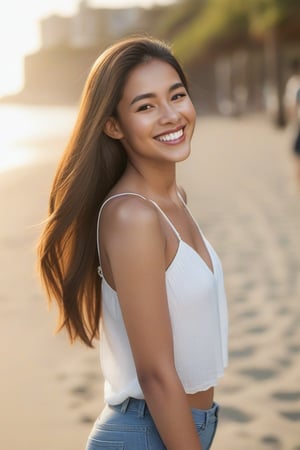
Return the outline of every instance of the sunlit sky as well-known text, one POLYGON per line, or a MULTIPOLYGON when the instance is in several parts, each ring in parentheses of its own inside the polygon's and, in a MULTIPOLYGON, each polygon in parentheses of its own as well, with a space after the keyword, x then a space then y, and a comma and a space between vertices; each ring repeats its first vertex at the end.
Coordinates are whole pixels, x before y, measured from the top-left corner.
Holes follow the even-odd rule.
MULTIPOLYGON (((54 13, 65 15, 73 15, 77 11, 79 0, 0 0, 0 59, 1 63, 0 78, 0 96, 18 91, 22 87, 23 81, 23 70, 22 68, 24 55, 32 52, 38 49, 40 45, 39 27, 38 23, 41 18, 54 13)), ((93 7, 107 7, 111 8, 137 6, 149 7, 155 4, 170 4, 173 0, 91 0, 87 3, 93 7)))

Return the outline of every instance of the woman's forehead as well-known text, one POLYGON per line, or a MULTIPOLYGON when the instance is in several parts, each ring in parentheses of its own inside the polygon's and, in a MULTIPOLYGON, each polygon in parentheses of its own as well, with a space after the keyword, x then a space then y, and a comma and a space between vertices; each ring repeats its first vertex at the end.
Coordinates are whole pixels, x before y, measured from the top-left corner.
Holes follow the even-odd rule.
POLYGON ((167 62, 157 59, 152 59, 152 60, 141 63, 132 70, 129 75, 124 86, 123 95, 124 97, 133 95, 133 93, 139 94, 145 92, 155 92, 164 89, 169 89, 170 86, 181 81, 180 77, 176 70, 167 62))

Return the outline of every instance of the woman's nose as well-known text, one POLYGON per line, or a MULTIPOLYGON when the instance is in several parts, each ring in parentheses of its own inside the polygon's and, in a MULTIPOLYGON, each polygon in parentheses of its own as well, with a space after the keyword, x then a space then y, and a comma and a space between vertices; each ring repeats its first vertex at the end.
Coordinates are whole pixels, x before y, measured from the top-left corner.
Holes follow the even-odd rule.
POLYGON ((175 106, 169 103, 167 103, 161 107, 160 121, 163 123, 176 122, 179 120, 180 115, 175 106))

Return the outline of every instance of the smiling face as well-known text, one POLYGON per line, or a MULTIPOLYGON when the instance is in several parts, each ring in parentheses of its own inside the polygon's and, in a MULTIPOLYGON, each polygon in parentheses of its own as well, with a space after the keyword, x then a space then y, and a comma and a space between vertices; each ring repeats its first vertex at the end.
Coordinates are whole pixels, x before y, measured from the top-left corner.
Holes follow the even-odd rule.
POLYGON ((134 164, 140 164, 144 162, 177 162, 186 159, 190 152, 190 145, 195 123, 196 113, 187 91, 175 69, 167 63, 158 59, 153 59, 137 66, 130 74, 125 85, 122 98, 117 107, 117 118, 109 118, 104 131, 110 136, 116 139, 120 139, 127 153, 129 160, 134 164))

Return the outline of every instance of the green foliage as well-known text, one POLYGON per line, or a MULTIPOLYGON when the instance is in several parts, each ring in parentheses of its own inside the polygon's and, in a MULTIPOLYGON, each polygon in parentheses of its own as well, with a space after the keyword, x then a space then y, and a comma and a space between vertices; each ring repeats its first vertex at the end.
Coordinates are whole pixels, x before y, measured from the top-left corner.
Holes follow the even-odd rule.
POLYGON ((170 6, 166 9, 166 13, 162 15, 159 21, 156 25, 156 34, 162 36, 169 38, 173 38, 191 22, 194 16, 199 14, 199 13, 206 5, 208 0, 178 0, 175 4, 170 6))
POLYGON ((300 2, 296 0, 253 0, 247 2, 248 6, 248 10, 249 24, 251 32, 255 35, 259 35, 263 34, 267 31, 277 26, 292 13, 295 8, 300 5, 300 2))
POLYGON ((204 49, 207 45, 211 43, 216 39, 223 35, 239 32, 244 32, 247 28, 247 19, 244 2, 239 0, 209 0, 205 9, 195 16, 185 29, 179 34, 175 40, 175 51, 183 62, 187 62, 204 49))
POLYGON ((187 0, 180 3, 175 15, 174 9, 173 24, 184 23, 184 26, 178 27, 175 37, 175 51, 178 57, 185 63, 191 61, 195 56, 200 54, 206 48, 213 43, 232 36, 240 37, 245 36, 262 36, 267 32, 277 27, 285 20, 300 10, 300 0, 207 0, 201 2, 202 8, 195 9, 196 2, 192 0, 187 0), (180 18, 186 18, 180 22, 180 18))

